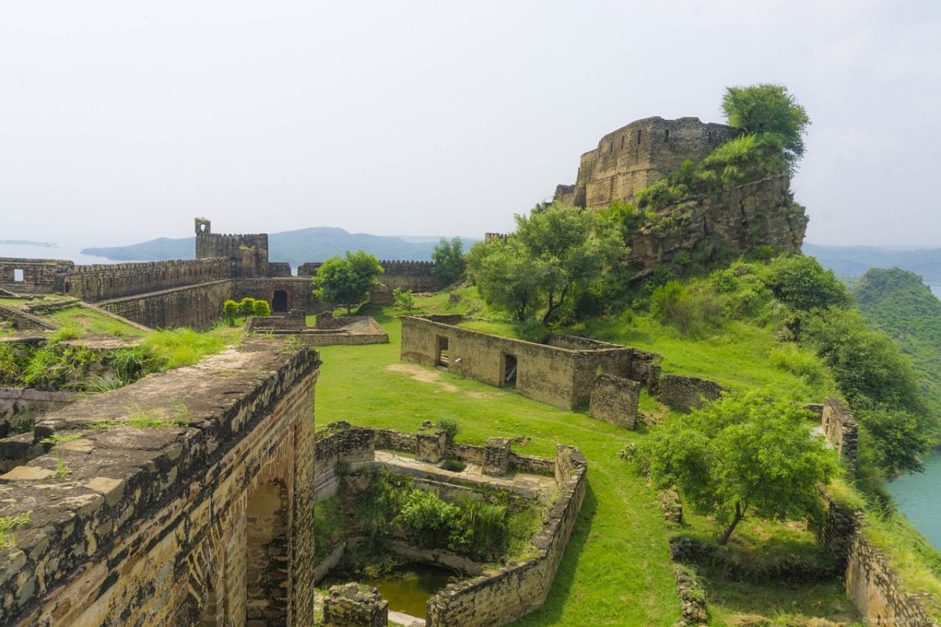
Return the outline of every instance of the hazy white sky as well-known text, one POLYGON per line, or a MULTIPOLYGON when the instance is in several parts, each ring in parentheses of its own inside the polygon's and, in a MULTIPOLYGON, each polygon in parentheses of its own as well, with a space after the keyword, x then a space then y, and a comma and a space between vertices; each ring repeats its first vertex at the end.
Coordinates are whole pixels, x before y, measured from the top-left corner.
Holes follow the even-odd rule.
POLYGON ((192 233, 192 217, 205 214, 218 232, 278 231, 309 226, 332 226, 380 234, 480 234, 511 227, 512 215, 551 195, 556 184, 574 182, 580 153, 594 147, 601 135, 637 118, 655 115, 721 121, 720 102, 725 85, 784 82, 813 117, 805 159, 792 187, 811 216, 808 241, 833 244, 941 244, 941 1, 749 0, 626 2, 521 0, 429 1, 221 1, 177 2, 0 0, 0 238, 116 243, 192 233))

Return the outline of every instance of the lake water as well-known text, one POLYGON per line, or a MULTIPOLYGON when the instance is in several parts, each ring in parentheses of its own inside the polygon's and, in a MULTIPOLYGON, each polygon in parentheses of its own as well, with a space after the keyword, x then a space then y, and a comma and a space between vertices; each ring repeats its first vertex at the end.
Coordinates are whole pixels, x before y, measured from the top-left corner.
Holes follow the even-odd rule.
POLYGON ((64 244, 49 246, 0 244, 0 257, 7 257, 37 259, 50 259, 69 260, 79 264, 108 264, 116 262, 101 257, 85 255, 80 252, 81 246, 64 244))
POLYGON ((900 477, 888 485, 888 489, 898 505, 899 509, 937 549, 941 551, 941 452, 936 451, 929 456, 925 464, 925 472, 900 477))
POLYGON ((933 285, 935 286, 930 286, 930 288, 935 295, 940 298, 941 298, 941 285, 933 285))

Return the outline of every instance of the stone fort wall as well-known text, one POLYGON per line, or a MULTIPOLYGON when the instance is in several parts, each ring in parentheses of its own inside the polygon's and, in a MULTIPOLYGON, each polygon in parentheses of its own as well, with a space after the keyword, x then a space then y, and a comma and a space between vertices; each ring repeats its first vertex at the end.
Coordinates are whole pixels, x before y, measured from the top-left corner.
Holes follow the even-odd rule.
POLYGON ((306 349, 287 354, 258 339, 202 361, 199 368, 186 368, 146 378, 131 386, 83 400, 47 416, 35 428, 36 438, 76 434, 82 437, 55 445, 51 451, 0 477, 0 515, 11 516, 30 511, 28 522, 16 529, 14 543, 0 549, 0 623, 5 625, 102 624, 170 625, 221 624, 240 626, 256 624, 310 625, 313 618, 314 387, 319 371, 317 353, 306 349), (181 424, 159 428, 121 426, 133 406, 181 424), (112 427, 83 430, 91 421, 115 421, 112 427))
POLYGON ((231 260, 220 258, 205 259, 111 264, 76 265, 72 270, 58 277, 55 291, 79 298, 89 302, 97 302, 118 298, 231 278, 238 272, 231 260))
POLYGON ((575 185, 557 187, 555 200, 592 209, 605 208, 613 200, 631 201, 638 191, 675 169, 686 159, 697 160, 702 159, 718 146, 740 134, 739 130, 722 124, 704 123, 692 116, 669 121, 660 117, 651 117, 635 121, 602 137, 596 148, 582 155, 575 185))
POLYGON ((51 293, 57 290, 57 279, 60 275, 74 270, 75 265, 72 261, 48 259, 0 258, 0 289, 6 290, 16 293, 51 293))

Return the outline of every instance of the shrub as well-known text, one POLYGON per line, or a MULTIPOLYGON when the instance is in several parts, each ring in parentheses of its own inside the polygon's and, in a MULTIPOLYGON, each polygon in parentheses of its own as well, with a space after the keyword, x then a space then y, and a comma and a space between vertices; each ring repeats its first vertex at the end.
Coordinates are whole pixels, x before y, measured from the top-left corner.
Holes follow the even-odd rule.
POLYGON ((234 321, 234 318, 238 316, 239 314, 240 307, 239 303, 233 300, 229 299, 224 302, 223 307, 223 313, 225 318, 230 321, 234 321))
POLYGON ((804 378, 808 383, 813 385, 819 383, 825 376, 825 368, 818 358, 809 352, 803 351, 793 344, 784 344, 779 348, 772 350, 769 356, 769 360, 772 365, 800 377, 804 378))
POLYGON ((393 298, 395 307, 408 313, 412 312, 415 308, 415 304, 413 294, 411 290, 396 288, 393 291, 393 298))
POLYGON ((134 347, 117 350, 111 353, 108 359, 122 385, 133 382, 146 375, 159 369, 158 361, 152 351, 144 347, 134 347))
POLYGON ((697 336, 702 334, 711 327, 718 327, 721 323, 721 303, 709 286, 685 286, 678 281, 672 280, 656 288, 651 296, 651 312, 661 323, 674 325, 683 335, 697 336))
POLYGON ((255 299, 248 297, 244 297, 239 303, 239 315, 246 316, 253 315, 254 309, 255 299))
POLYGON ((447 542, 452 529, 459 526, 460 511, 455 505, 448 503, 433 493, 421 490, 413 489, 405 495, 402 506, 396 521, 404 527, 420 546, 427 548, 440 547, 447 542))
POLYGON ((258 316, 271 316, 271 310, 270 306, 268 302, 264 300, 256 300, 253 305, 253 315, 258 316))
POLYGON ((466 469, 466 464, 462 461, 450 458, 445 458, 441 464, 441 468, 453 472, 461 472, 466 469))
POLYGON ((835 306, 841 307, 848 305, 848 296, 843 285, 830 270, 825 269, 814 257, 800 255, 778 257, 765 267, 759 276, 778 300, 798 311, 807 311, 835 306))
POLYGON ((446 420, 439 420, 437 424, 438 428, 445 432, 447 444, 451 444, 454 442, 457 435, 460 431, 460 426, 456 421, 446 420))

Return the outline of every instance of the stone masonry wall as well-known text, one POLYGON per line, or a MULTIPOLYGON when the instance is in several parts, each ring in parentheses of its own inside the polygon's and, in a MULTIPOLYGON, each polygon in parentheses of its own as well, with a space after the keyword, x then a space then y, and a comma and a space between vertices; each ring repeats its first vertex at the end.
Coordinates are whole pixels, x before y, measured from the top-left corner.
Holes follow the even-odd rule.
POLYGON ((493 626, 506 624, 541 606, 547 597, 582 504, 587 484, 587 466, 579 451, 559 445, 556 460, 556 477, 560 493, 555 505, 548 513, 533 542, 538 554, 531 560, 505 566, 495 574, 485 574, 463 582, 449 585, 428 601, 427 622, 428 627, 448 627, 493 626))
POLYGON ((197 328, 205 328, 221 317, 223 303, 232 296, 235 289, 235 282, 231 280, 221 280, 110 300, 98 303, 100 308, 151 328, 173 328, 183 326, 197 328))
POLYGON ((58 275, 71 271, 75 268, 75 264, 70 261, 49 259, 33 259, 0 257, 0 289, 11 291, 15 293, 50 293, 56 291, 56 279, 58 275), (22 281, 14 281, 17 269, 22 271, 22 281))
MULTIPOLYGON (((478 332, 418 317, 402 317, 401 359, 433 367, 437 364, 436 350, 442 337, 448 340, 449 371, 500 387, 504 381, 505 355, 511 355, 517 358, 516 390, 525 396, 567 409, 588 404, 595 375, 599 371, 622 376, 630 367, 633 351, 621 346, 588 340, 595 348, 572 349, 528 342, 478 332)), ((571 344, 572 340, 564 340, 558 337, 554 341, 571 344)))
POLYGON ((710 401, 718 399, 722 391, 722 387, 713 381, 700 378, 669 374, 659 377, 658 396, 659 400, 670 407, 679 411, 688 412, 703 406, 703 399, 710 401))
POLYGON ((633 122, 601 138, 597 148, 582 155, 575 186, 557 186, 555 199, 564 203, 594 209, 606 208, 612 200, 630 201, 638 191, 680 166, 684 159, 700 160, 721 144, 738 135, 740 131, 725 125, 706 123, 691 117, 669 120, 657 116, 633 122))
POLYGON ((234 625, 261 624, 310 625, 313 617, 313 402, 319 362, 316 352, 304 350, 287 354, 265 341, 255 340, 202 361, 198 366, 147 377, 131 386, 85 399, 48 416, 34 428, 37 440, 54 434, 78 434, 81 438, 57 444, 51 451, 0 477, 0 516, 32 511, 26 524, 16 529, 13 545, 0 549, 0 624, 11 625, 234 625), (122 425, 130 414, 141 411, 175 421, 166 427, 146 428, 122 425), (88 424, 104 422, 108 427, 86 430, 88 424))
POLYGON ((403 289, 415 292, 431 292, 438 291, 446 287, 446 282, 434 274, 435 263, 428 261, 401 261, 383 260, 379 261, 384 271, 379 280, 388 290, 397 289, 403 289))
POLYGON ((219 258, 206 259, 114 264, 100 264, 76 266, 70 271, 58 277, 56 291, 91 302, 107 300, 231 278, 236 274, 236 268, 230 260, 219 258))
POLYGON ((633 429, 636 424, 641 384, 629 379, 602 374, 597 377, 591 394, 590 411, 591 416, 628 429, 633 429))
POLYGON ((827 397, 824 402, 821 414, 821 423, 825 438, 836 450, 840 459, 845 461, 852 472, 856 471, 857 455, 858 424, 853 416, 838 399, 827 397))

